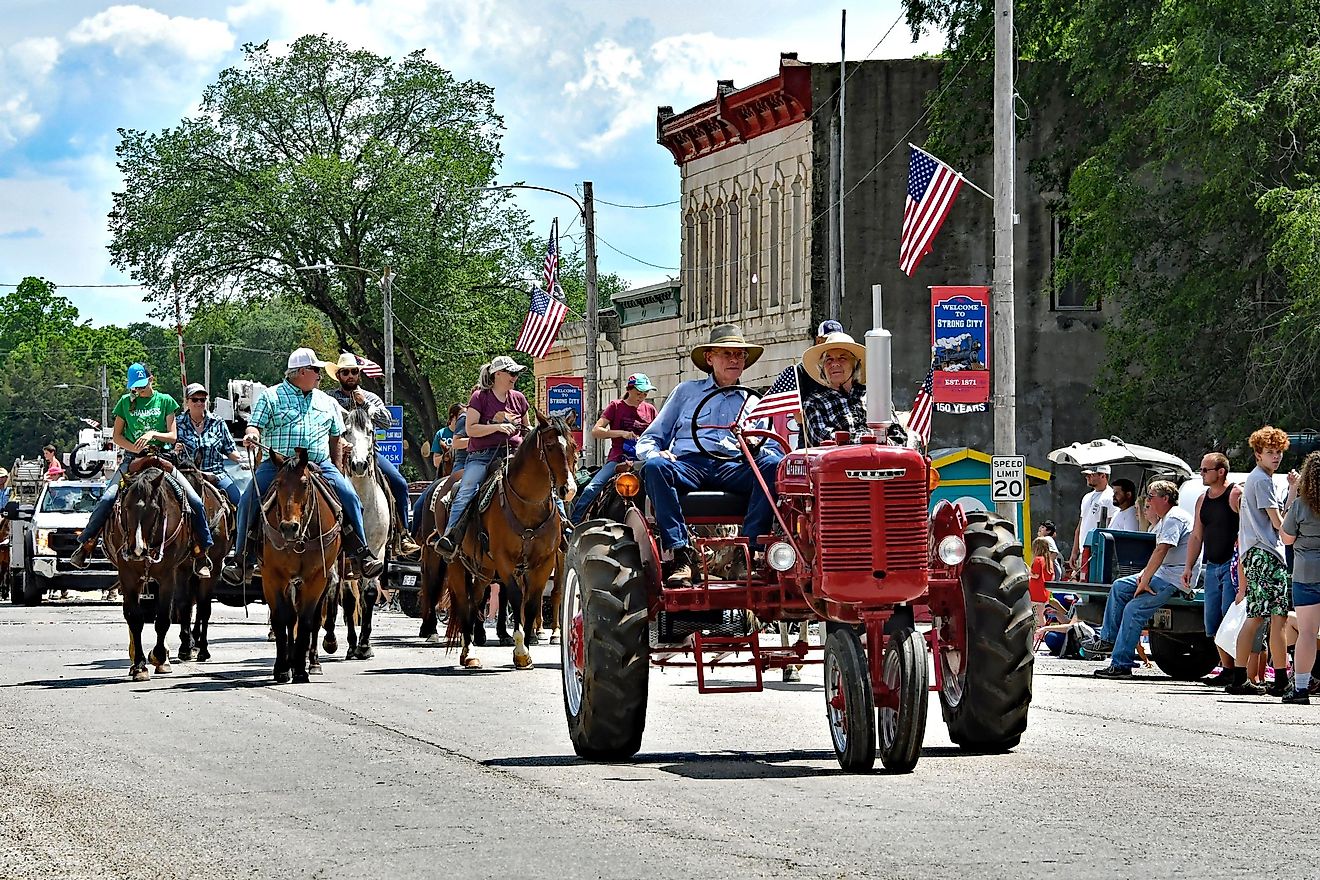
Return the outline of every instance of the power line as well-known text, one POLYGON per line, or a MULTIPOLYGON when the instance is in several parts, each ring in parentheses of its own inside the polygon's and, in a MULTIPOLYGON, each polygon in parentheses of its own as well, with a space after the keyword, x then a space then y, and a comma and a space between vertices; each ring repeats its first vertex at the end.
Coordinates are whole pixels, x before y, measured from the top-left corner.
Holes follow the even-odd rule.
POLYGON ((676 205, 681 202, 681 198, 665 202, 653 204, 634 205, 617 203, 599 198, 594 198, 596 203, 624 209, 649 209, 666 207, 676 205))
MULTIPOLYGON (((64 284, 47 281, 52 287, 59 289, 95 289, 118 288, 131 288, 146 289, 149 285, 128 283, 118 284, 64 284)), ((16 288, 20 286, 19 284, 9 283, 0 283, 0 287, 12 287, 16 288)))

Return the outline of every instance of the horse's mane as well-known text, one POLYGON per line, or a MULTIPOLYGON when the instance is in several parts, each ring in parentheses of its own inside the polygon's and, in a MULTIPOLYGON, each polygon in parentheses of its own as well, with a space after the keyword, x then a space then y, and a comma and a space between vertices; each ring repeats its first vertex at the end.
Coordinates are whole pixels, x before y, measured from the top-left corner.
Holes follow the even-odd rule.
POLYGON ((351 410, 347 411, 347 417, 346 422, 354 431, 374 433, 374 425, 371 421, 369 411, 364 407, 356 407, 351 410))

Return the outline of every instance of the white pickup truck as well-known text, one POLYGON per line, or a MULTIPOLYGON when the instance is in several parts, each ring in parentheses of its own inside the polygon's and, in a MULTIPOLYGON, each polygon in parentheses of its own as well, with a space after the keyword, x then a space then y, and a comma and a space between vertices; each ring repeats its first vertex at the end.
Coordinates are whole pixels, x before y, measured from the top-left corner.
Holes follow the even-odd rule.
POLYGON ((67 561, 77 546, 77 537, 104 490, 104 483, 98 480, 62 480, 44 484, 34 505, 14 501, 7 505, 2 514, 11 524, 11 542, 8 581, 10 599, 13 604, 37 605, 49 590, 99 591, 108 589, 117 581, 117 574, 99 546, 90 558, 88 568, 82 571, 69 565, 67 561))

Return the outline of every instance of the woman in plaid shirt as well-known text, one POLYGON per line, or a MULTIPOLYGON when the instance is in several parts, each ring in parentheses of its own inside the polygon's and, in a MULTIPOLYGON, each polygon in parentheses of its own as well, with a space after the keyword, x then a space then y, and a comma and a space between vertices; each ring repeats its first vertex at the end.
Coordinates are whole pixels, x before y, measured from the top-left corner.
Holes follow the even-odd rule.
POLYGON ((225 494, 236 510, 241 496, 240 488, 225 471, 223 463, 226 457, 246 469, 247 465, 237 452, 233 438, 224 422, 207 412, 208 390, 200 383, 192 383, 185 389, 186 413, 176 421, 177 442, 182 454, 195 463, 199 470, 217 476, 216 484, 225 494))
POLYGON ((802 366, 808 377, 822 383, 809 391, 804 400, 805 424, 808 432, 807 445, 814 445, 832 439, 836 431, 847 431, 852 442, 856 442, 867 429, 865 398, 865 348, 842 330, 827 334, 822 342, 809 348, 803 357, 802 366))

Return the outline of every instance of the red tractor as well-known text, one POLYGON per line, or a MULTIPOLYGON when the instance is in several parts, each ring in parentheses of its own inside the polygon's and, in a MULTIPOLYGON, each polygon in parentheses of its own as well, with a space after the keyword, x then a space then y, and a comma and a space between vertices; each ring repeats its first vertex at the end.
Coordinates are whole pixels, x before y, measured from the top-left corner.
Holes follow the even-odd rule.
MULTIPOLYGON (((851 444, 846 433, 818 447, 789 452, 778 466, 775 525, 755 557, 743 537, 693 538, 703 560, 719 550, 739 558, 729 573, 710 570, 692 587, 664 586, 654 527, 643 506, 631 506, 620 521, 592 520, 578 528, 568 552, 562 608, 564 702, 569 731, 577 755, 599 761, 625 760, 641 749, 651 665, 695 667, 700 691, 760 691, 764 671, 823 661, 827 714, 836 755, 844 771, 868 772, 877 756, 888 771, 910 771, 921 755, 930 689, 937 691, 951 739, 967 751, 1002 752, 1017 746, 1027 724, 1033 673, 1033 621, 1021 544, 1007 520, 942 502, 929 512, 929 495, 938 478, 925 455, 891 421, 889 334, 880 328, 867 334, 867 365, 871 378, 868 420, 874 432, 851 444), (821 658, 805 641, 789 646, 762 644, 758 622, 797 621, 802 625, 819 618, 828 633, 821 658), (754 681, 730 688, 706 683, 708 670, 737 665, 754 673, 754 681), (934 683, 930 681, 928 652, 933 655, 934 683)), ((738 525, 747 510, 747 498, 719 492, 692 492, 682 500, 688 525, 738 525)), ((788 443, 774 433, 742 427, 699 425, 694 417, 692 431, 720 426, 731 429, 750 462, 762 442, 788 443)), ((636 497, 641 481, 627 473, 614 489, 636 497)), ((736 386, 711 392, 751 394, 736 386)))

